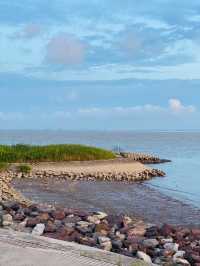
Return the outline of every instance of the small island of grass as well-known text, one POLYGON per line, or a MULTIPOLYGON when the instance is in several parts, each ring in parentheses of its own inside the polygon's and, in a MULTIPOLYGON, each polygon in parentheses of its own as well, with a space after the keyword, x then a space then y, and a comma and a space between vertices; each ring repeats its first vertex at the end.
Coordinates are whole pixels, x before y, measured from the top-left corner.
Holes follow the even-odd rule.
POLYGON ((99 148, 81 145, 71 144, 48 145, 44 146, 28 145, 18 144, 16 145, 0 145, 0 163, 20 163, 43 162, 48 162, 71 161, 82 161, 99 160, 103 160, 114 159, 115 155, 113 152, 99 148))

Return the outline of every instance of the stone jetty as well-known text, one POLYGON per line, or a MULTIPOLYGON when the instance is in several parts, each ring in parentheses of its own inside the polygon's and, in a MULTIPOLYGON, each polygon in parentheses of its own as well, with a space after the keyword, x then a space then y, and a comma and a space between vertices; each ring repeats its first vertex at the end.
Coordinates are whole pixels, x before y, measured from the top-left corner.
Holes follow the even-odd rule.
POLYGON ((155 164, 166 163, 171 162, 171 160, 165 159, 160 159, 159 157, 152 155, 142 153, 130 152, 120 152, 118 155, 119 159, 120 157, 123 158, 130 159, 135 161, 140 162, 144 164, 155 164))

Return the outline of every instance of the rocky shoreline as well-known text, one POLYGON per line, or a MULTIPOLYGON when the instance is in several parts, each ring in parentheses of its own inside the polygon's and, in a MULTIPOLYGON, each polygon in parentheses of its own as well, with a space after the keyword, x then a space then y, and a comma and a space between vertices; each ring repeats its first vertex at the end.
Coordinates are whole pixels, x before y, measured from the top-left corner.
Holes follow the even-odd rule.
POLYGON ((51 177, 55 178, 73 181, 109 181, 109 182, 113 181, 132 182, 149 180, 153 178, 154 177, 164 177, 165 175, 166 174, 162 171, 157 169, 145 169, 144 171, 138 172, 113 172, 115 171, 105 172, 101 171, 95 172, 90 172, 84 171, 84 170, 80 172, 66 171, 59 171, 61 172, 51 170, 31 171, 30 173, 26 174, 11 171, 10 173, 9 171, 9 175, 12 179, 15 178, 26 178, 35 179, 39 178, 42 179, 51 177))
POLYGON ((167 163, 171 162, 171 160, 165 159, 160 159, 160 158, 155 156, 142 153, 126 152, 121 152, 117 155, 122 158, 131 159, 135 161, 140 162, 144 164, 156 164, 167 163))
POLYGON ((0 203, 0 226, 7 229, 25 232, 34 235, 40 235, 65 241, 71 241, 132 257, 136 257, 141 259, 150 264, 165 265, 189 265, 200 266, 200 229, 193 229, 185 227, 171 226, 166 224, 160 227, 151 224, 147 224, 140 220, 124 215, 117 216, 109 215, 103 212, 86 212, 81 210, 40 205, 32 205, 28 206, 15 202, 8 201, 0 203))

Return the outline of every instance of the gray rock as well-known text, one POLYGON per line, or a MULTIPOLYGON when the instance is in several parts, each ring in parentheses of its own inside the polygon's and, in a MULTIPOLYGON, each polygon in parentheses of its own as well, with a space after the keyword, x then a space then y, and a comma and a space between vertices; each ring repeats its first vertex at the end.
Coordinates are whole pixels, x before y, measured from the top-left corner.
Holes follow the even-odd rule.
POLYGON ((185 254, 185 251, 179 250, 181 251, 177 251, 174 255, 173 258, 174 260, 178 258, 183 258, 185 254))
POLYGON ((145 247, 154 248, 158 246, 159 244, 159 242, 155 239, 145 239, 143 242, 143 244, 145 247))
POLYGON ((164 249, 169 250, 167 251, 172 251, 177 252, 179 247, 179 244, 175 243, 167 243, 164 245, 164 249))
POLYGON ((151 260, 150 256, 145 253, 141 251, 137 251, 137 252, 136 256, 140 259, 141 259, 147 263, 150 264, 152 264, 152 260, 151 260))
POLYGON ((37 224, 32 231, 32 235, 39 236, 40 236, 44 233, 45 227, 45 225, 43 224, 37 224))
POLYGON ((167 243, 173 243, 173 239, 171 238, 164 238, 162 239, 161 240, 161 244, 163 244, 163 245, 167 243))

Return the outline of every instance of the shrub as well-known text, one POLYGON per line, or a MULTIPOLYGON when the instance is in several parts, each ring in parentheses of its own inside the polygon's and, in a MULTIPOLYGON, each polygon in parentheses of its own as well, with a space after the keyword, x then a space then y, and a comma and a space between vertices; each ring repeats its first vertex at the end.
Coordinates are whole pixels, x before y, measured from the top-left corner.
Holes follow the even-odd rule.
POLYGON ((29 174, 30 173, 32 168, 31 167, 31 166, 26 164, 22 164, 22 165, 17 166, 17 170, 22 173, 25 174, 29 174))

